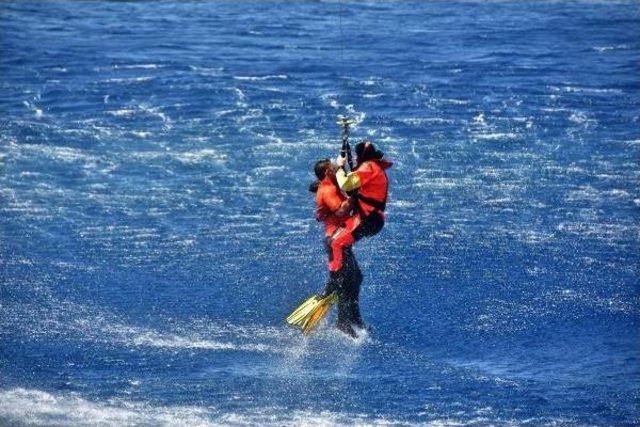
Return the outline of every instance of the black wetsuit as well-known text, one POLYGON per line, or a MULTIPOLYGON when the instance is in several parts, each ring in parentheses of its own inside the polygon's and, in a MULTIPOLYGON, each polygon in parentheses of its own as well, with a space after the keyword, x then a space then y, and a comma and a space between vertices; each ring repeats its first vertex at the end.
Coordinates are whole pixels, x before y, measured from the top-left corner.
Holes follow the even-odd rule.
POLYGON ((344 253, 344 279, 342 288, 339 290, 338 315, 337 323, 339 327, 343 323, 356 326, 363 329, 365 326, 360 313, 359 304, 359 294, 363 276, 354 255, 351 247, 346 247, 344 253))
MULTIPOLYGON (((355 336, 352 326, 364 328, 365 326, 360 313, 359 304, 359 294, 363 276, 352 250, 351 246, 344 248, 343 257, 343 268, 331 277, 325 288, 323 294, 327 295, 334 291, 338 291, 338 317, 336 322, 336 326, 345 333, 355 336)), ((331 238, 327 238, 326 243, 327 250, 331 255, 331 238)))

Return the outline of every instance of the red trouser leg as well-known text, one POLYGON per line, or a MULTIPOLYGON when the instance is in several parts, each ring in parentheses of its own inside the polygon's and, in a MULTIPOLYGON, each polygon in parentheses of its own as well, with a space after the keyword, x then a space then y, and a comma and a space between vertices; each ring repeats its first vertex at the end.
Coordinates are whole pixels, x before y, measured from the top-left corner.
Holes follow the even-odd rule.
POLYGON ((330 272, 335 272, 341 269, 343 265, 343 257, 344 259, 343 249, 355 243, 355 239, 353 236, 353 232, 360 223, 360 218, 356 214, 356 216, 349 218, 346 222, 345 226, 338 229, 333 235, 331 239, 331 243, 332 257, 329 262, 329 268, 330 272))

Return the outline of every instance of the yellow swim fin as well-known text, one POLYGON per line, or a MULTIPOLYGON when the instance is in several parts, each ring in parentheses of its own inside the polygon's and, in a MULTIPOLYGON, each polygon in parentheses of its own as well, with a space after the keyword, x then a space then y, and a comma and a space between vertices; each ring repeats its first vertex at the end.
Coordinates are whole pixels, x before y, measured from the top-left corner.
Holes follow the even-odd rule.
POLYGON ((334 293, 324 298, 314 295, 307 299, 286 318, 287 323, 294 326, 300 326, 304 335, 306 335, 312 331, 327 314, 338 298, 337 293, 334 293))
POLYGON ((315 294, 305 301, 297 308, 286 318, 286 322, 291 325, 298 326, 302 325, 306 317, 317 307, 320 300, 315 294))
POLYGON ((333 293, 330 295, 320 300, 316 306, 309 314, 305 319, 302 325, 302 331, 303 335, 307 335, 316 328, 319 323, 327 314, 332 307, 334 303, 338 300, 337 294, 333 293))

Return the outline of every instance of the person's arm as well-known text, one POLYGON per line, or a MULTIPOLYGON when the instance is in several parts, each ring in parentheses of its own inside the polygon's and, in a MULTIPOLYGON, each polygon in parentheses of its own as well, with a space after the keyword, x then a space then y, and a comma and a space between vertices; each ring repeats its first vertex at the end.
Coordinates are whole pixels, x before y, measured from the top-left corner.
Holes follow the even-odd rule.
POLYGON ((321 205, 327 208, 333 214, 340 209, 342 203, 342 199, 339 195, 338 190, 332 186, 329 188, 325 188, 325 191, 323 191, 322 196, 321 205))
POLYGON ((321 200, 319 204, 320 204, 325 212, 332 214, 338 217, 348 216, 353 207, 352 202, 348 199, 343 201, 337 188, 332 186, 330 190, 326 189, 320 193, 321 200))
POLYGON ((344 169, 341 166, 336 173, 336 177, 338 184, 343 191, 348 192, 355 190, 361 187, 360 177, 354 172, 352 172, 347 175, 344 169))
POLYGON ((368 162, 364 162, 357 170, 347 174, 344 169, 345 160, 343 157, 339 156, 336 162, 339 168, 336 174, 337 181, 341 189, 346 192, 350 192, 356 190, 365 185, 375 176, 374 170, 368 162))
POLYGON ((323 194, 324 196, 324 190, 318 189, 316 196, 317 205, 316 212, 316 221, 324 221, 328 216, 332 214, 332 213, 325 204, 323 194))
POLYGON ((348 198, 341 203, 339 207, 335 212, 334 210, 334 215, 341 218, 349 215, 351 212, 354 206, 353 200, 352 198, 348 198))

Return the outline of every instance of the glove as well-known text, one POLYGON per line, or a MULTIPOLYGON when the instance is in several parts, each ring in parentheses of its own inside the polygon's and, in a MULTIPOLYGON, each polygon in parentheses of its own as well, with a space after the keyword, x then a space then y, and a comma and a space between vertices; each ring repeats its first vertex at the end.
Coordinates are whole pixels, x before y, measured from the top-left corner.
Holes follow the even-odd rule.
POLYGON ((339 155, 336 160, 336 162, 335 162, 338 167, 344 167, 344 166, 346 163, 346 156, 339 155))

